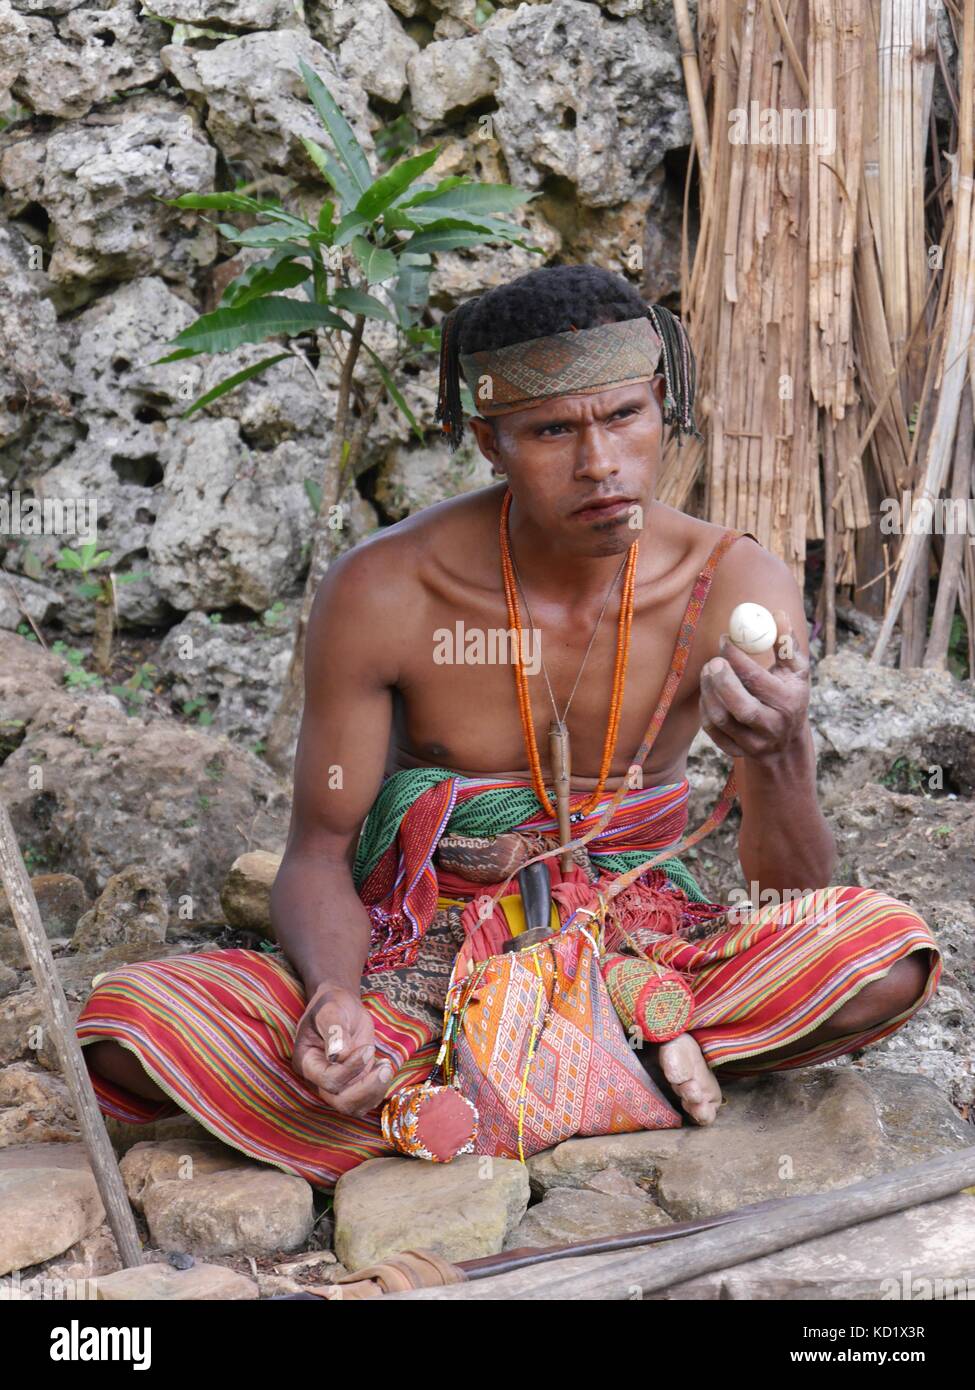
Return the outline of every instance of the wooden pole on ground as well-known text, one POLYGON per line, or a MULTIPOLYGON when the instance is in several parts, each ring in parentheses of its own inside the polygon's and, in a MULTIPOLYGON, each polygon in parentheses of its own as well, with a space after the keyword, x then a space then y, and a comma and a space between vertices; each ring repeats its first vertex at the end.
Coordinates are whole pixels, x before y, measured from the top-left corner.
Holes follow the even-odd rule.
POLYGON ((623 1253, 572 1258, 452 1286, 423 1289, 385 1296, 397 1300, 582 1300, 621 1301, 640 1298, 710 1272, 735 1266, 857 1224, 949 1196, 975 1183, 975 1149, 975 1145, 825 1193, 795 1198, 778 1209, 767 1210, 666 1244, 634 1249, 623 1253))
POLYGON ((0 882, 5 892, 45 1010, 59 1062, 70 1093, 101 1199, 125 1268, 143 1264, 140 1240, 114 1153, 94 1093, 28 875, 7 809, 0 801, 0 882))

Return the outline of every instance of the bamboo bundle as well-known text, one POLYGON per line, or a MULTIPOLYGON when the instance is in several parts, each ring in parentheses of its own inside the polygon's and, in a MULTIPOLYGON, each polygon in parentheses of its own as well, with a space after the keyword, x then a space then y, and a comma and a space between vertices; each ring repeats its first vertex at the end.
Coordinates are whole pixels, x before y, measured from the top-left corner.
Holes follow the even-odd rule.
POLYGON ((697 32, 705 93, 711 96, 710 164, 702 186, 700 231, 693 264, 683 289, 683 313, 699 358, 699 423, 706 441, 665 450, 658 495, 673 506, 684 506, 703 464, 706 512, 711 521, 752 531, 766 547, 785 557, 799 578, 804 564, 811 481, 815 463, 809 406, 806 281, 808 277, 806 151, 804 143, 781 138, 783 114, 805 106, 806 80, 797 59, 806 46, 806 4, 787 0, 784 9, 754 0, 700 0, 697 32))
MULTIPOLYGON (((938 397, 924 453, 925 462, 916 493, 924 504, 934 504, 947 481, 962 393, 966 384, 975 313, 975 183, 973 165, 973 116, 975 112, 975 5, 967 3, 964 10, 964 23, 959 65, 959 144, 956 156, 949 155, 954 221, 950 259, 947 265, 949 296, 939 363, 938 397)), ((928 537, 914 529, 905 538, 898 559, 899 569, 872 656, 875 663, 881 659, 913 586, 916 572, 922 569, 928 537)))

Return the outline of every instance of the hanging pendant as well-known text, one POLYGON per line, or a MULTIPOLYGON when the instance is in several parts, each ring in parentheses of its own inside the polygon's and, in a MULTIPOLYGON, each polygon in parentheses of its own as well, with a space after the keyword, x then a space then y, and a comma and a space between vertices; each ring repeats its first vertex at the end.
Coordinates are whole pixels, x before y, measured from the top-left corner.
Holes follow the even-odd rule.
MULTIPOLYGON (((572 837, 570 814, 570 790, 571 768, 570 736, 566 724, 561 721, 552 721, 549 731, 549 752, 555 798, 559 840, 562 845, 567 845, 572 837)), ((563 874, 567 874, 572 866, 572 852, 566 849, 559 858, 563 874)))

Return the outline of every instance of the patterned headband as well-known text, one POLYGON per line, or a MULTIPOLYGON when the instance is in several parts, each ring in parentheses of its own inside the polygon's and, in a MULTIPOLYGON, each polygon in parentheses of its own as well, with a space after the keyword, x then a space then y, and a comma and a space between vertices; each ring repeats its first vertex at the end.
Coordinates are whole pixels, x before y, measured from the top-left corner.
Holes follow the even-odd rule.
POLYGON ((459 355, 460 367, 481 416, 496 416, 527 409, 555 396, 596 392, 631 382, 649 381, 656 375, 662 349, 662 339, 648 318, 642 317, 540 337, 504 347, 459 355))

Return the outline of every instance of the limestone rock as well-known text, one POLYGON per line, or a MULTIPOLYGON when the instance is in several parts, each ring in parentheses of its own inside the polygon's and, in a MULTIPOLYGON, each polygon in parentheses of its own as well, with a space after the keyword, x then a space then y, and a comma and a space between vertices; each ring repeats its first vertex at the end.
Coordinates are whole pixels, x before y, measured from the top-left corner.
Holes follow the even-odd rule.
POLYGON ((970 1298, 975 1264, 975 1197, 962 1193, 823 1236, 729 1269, 715 1271, 675 1285, 661 1293, 647 1296, 652 1300, 694 1300, 727 1298, 757 1300, 898 1300, 970 1298))
MULTIPOLYGON (((104 102, 129 89, 154 84, 164 73, 157 52, 167 37, 167 28, 144 15, 134 0, 116 0, 102 7, 78 6, 55 21, 32 13, 25 20, 31 58, 24 54, 10 88, 15 98, 35 113, 66 118, 83 116, 96 103, 104 102)), ((8 49, 0 18, 0 63, 8 49)))
POLYGON ((406 85, 408 62, 419 50, 418 44, 406 32, 395 14, 383 0, 319 0, 310 10, 309 23, 312 35, 337 57, 339 69, 351 80, 360 82, 367 93, 390 103, 399 103, 406 85))
POLYGON ((216 22, 229 29, 243 32, 257 30, 279 30, 302 27, 303 0, 160 0, 157 5, 154 0, 153 11, 164 18, 195 26, 210 27, 216 22))
POLYGON ((96 1297, 96 1277, 116 1273, 123 1265, 108 1222, 104 1222, 61 1254, 21 1272, 21 1288, 30 1291, 32 1296, 41 1298, 90 1299, 96 1297))
MULTIPOLYGON (((68 366, 63 357, 54 306, 44 295, 46 278, 40 269, 31 269, 30 256, 38 252, 15 227, 0 225, 0 447, 26 434, 34 418, 52 412, 70 418, 72 408, 68 394, 69 380, 68 366)), ((4 22, 0 12, 0 30, 4 22)))
POLYGON ((596 1172, 611 1166, 638 1181, 673 1219, 684 1219, 720 1213, 755 1202, 825 1191, 970 1143, 970 1130, 931 1084, 920 1078, 899 1077, 878 1082, 878 1075, 847 1067, 827 1066, 722 1082, 726 1101, 714 1125, 570 1140, 528 1160, 533 1189, 544 1193, 555 1187, 585 1187, 596 1172), (892 1101, 890 1086, 900 1092, 901 1102, 892 1101))
POLYGON ((14 990, 19 982, 19 977, 16 971, 2 962, 0 962, 0 1000, 14 990))
POLYGON ((232 926, 261 933, 269 937, 273 935, 271 930, 269 897, 271 888, 281 863, 281 856, 264 851, 253 851, 239 857, 232 866, 221 892, 221 903, 226 919, 232 926))
POLYGON ((156 1184, 177 1180, 192 1184, 205 1175, 238 1168, 255 1169, 255 1165, 238 1151, 213 1138, 205 1140, 175 1139, 135 1143, 120 1161, 120 1169, 129 1199, 137 1211, 143 1211, 147 1194, 156 1184))
POLYGON ((93 297, 98 283, 157 272, 170 282, 186 284, 216 253, 216 235, 211 225, 193 212, 168 207, 164 201, 184 193, 212 191, 216 153, 203 134, 194 115, 181 104, 157 93, 129 97, 96 117, 64 122, 48 135, 27 128, 11 130, 0 142, 0 186, 4 191, 0 211, 15 220, 35 204, 49 216, 51 255, 47 270, 57 307, 77 307, 93 297))
POLYGON ((94 1178, 86 1164, 79 1161, 77 1153, 57 1155, 58 1148, 75 1149, 72 1145, 31 1145, 0 1151, 0 1275, 32 1265, 61 1253, 97 1227, 105 1215, 94 1178))
POLYGON ((667 151, 690 143, 691 129, 680 64, 675 47, 634 17, 619 21, 605 18, 594 5, 577 0, 557 0, 551 4, 520 8, 505 25, 485 27, 482 37, 485 52, 499 69, 494 126, 508 165, 512 183, 535 189, 554 174, 575 185, 580 202, 589 207, 606 207, 626 202, 642 188, 667 151))
MULTIPOLYGON (((58 873, 34 874, 30 880, 46 935, 53 939, 72 935, 79 919, 90 905, 83 883, 72 874, 58 873)), ((20 944, 10 906, 2 889, 0 889, 0 958, 19 966, 26 965, 26 957, 20 944), (16 942, 16 947, 5 951, 5 945, 12 937, 16 942)))
POLYGON ((591 1190, 571 1190, 564 1188, 554 1188, 547 1193, 541 1202, 531 1207, 522 1221, 505 1242, 505 1249, 516 1249, 523 1246, 545 1247, 645 1230, 670 1223, 671 1218, 643 1194, 635 1196, 608 1193, 591 1190))
MULTIPOLYGON (((98 891, 126 864, 150 861, 161 874, 182 921, 220 920, 219 893, 229 864, 254 841, 270 849, 283 848, 288 823, 289 791, 263 763, 247 751, 168 719, 120 719, 117 701, 103 695, 87 695, 81 699, 54 697, 38 710, 20 747, 0 766, 0 788, 24 848, 30 847, 98 891), (45 763, 44 790, 29 788, 26 768, 45 763)), ((0 631, 0 659, 7 643, 31 645, 0 631)))
POLYGON ((153 1183, 145 1197, 144 1209, 153 1244, 164 1250, 211 1256, 242 1252, 256 1254, 299 1249, 307 1241, 314 1224, 313 1192, 307 1181, 266 1166, 251 1166, 205 1174, 190 1181, 177 1179, 153 1183))
MULTIPOLYGON (((332 431, 337 395, 322 378, 324 388, 318 391, 307 372, 294 359, 276 364, 205 407, 202 418, 231 420, 237 423, 242 437, 250 446, 261 450, 270 449, 286 440, 314 441, 319 459, 323 457, 332 431)), ((243 370, 269 355, 268 343, 244 345, 232 352, 181 364, 190 400, 203 395, 227 377, 243 370)), ((297 287, 289 294, 299 299, 304 297, 302 287, 297 287)), ((318 476, 321 470, 320 463, 312 476, 318 476)))
POLYGON ((499 71, 484 48, 483 33, 474 36, 431 43, 411 57, 407 66, 414 119, 419 129, 423 130, 444 122, 448 114, 476 104, 496 91, 499 71))
POLYGON ((530 1192, 526 1167, 514 1160, 465 1155, 444 1166, 401 1157, 372 1159, 340 1177, 335 1192, 335 1249, 339 1259, 350 1271, 358 1270, 402 1249, 430 1249, 452 1262, 498 1252, 525 1212, 530 1192))
POLYGON ((37 1142, 63 1142, 78 1139, 78 1128, 67 1087, 62 1079, 29 1062, 18 1062, 0 1068, 0 1148, 37 1142))
POLYGON ((122 1156, 138 1144, 162 1142, 177 1140, 184 1143, 190 1140, 208 1142, 214 1138, 196 1119, 182 1110, 145 1124, 134 1124, 105 1115, 106 1128, 117 1156, 122 1156))
POLYGON ((122 944, 145 944, 165 940, 169 917, 169 902, 164 880, 157 871, 144 865, 131 865, 112 876, 93 907, 78 922, 73 938, 73 945, 76 950, 91 951, 122 944))
POLYGON ((810 700, 810 717, 816 746, 820 776, 828 793, 824 804, 840 803, 866 781, 878 781, 891 772, 899 758, 930 779, 929 768, 941 768, 940 786, 970 797, 975 786, 975 688, 946 672, 921 668, 907 671, 871 664, 865 657, 846 649, 818 662, 810 700))
POLYGON ((223 1266, 197 1263, 185 1270, 178 1270, 163 1261, 121 1270, 97 1279, 97 1298, 102 1301, 230 1301, 258 1299, 258 1285, 247 1277, 223 1266))
POLYGON ((376 499, 389 517, 398 520, 448 497, 478 490, 495 482, 488 463, 468 438, 456 453, 450 454, 444 445, 412 448, 394 448, 380 473, 376 487, 376 499))
POLYGON ((244 163, 254 171, 283 173, 320 184, 321 175, 304 150, 301 135, 327 146, 329 139, 308 98, 299 65, 301 57, 317 72, 346 116, 367 154, 372 150, 371 118, 363 88, 340 74, 333 56, 304 32, 293 30, 254 33, 222 42, 208 51, 170 44, 161 50, 161 60, 185 91, 206 104, 207 130, 227 162, 244 163))
POLYGON ((237 425, 230 420, 195 419, 171 427, 167 442, 168 456, 158 509, 148 548, 154 586, 178 610, 225 608, 238 603, 262 613, 298 578, 314 521, 304 484, 305 479, 317 477, 317 461, 309 445, 288 440, 257 461, 243 445, 237 425))
POLYGON ((288 669, 294 637, 293 626, 296 603, 285 603, 283 609, 253 617, 250 621, 211 622, 205 612, 196 609, 168 631, 157 653, 157 665, 162 677, 171 679, 170 695, 175 706, 208 727, 240 741, 254 741, 263 737, 269 728, 288 669))

